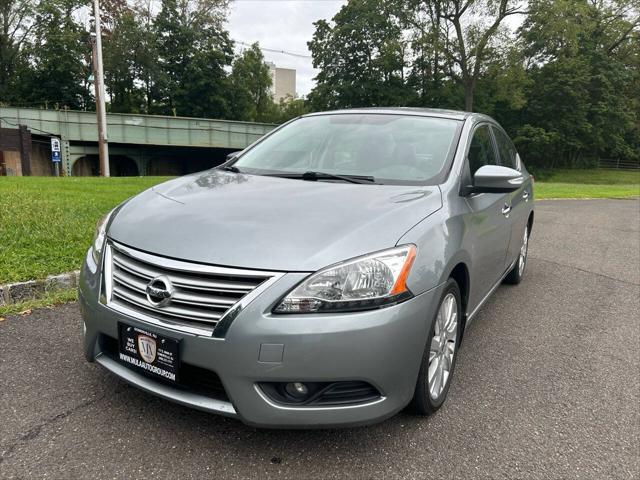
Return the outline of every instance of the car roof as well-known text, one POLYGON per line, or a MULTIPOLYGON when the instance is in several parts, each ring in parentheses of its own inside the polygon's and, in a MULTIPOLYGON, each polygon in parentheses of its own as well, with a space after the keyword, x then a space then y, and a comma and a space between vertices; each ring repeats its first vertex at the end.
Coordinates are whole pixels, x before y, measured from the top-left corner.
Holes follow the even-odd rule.
POLYGON ((444 118, 459 120, 464 120, 470 117, 481 117, 488 119, 485 115, 471 112, 453 110, 430 108, 406 107, 369 107, 367 108, 361 108, 345 109, 321 112, 311 113, 303 116, 315 116, 337 114, 386 114, 409 115, 444 118))

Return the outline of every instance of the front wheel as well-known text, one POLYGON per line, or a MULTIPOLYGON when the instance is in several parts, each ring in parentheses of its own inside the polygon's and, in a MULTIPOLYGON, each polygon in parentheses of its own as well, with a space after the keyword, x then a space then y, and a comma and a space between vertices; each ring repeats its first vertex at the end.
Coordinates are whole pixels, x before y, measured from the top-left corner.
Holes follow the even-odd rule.
POLYGON ((444 290, 435 318, 432 323, 421 365, 412 402, 410 407, 416 414, 425 415, 433 413, 444 403, 454 371, 456 356, 462 328, 461 299, 459 287, 455 280, 449 279, 444 290))
POLYGON ((503 283, 512 284, 516 285, 520 283, 523 277, 526 265, 528 251, 529 229, 527 224, 524 231, 523 241, 518 258, 513 268, 505 278, 503 283))

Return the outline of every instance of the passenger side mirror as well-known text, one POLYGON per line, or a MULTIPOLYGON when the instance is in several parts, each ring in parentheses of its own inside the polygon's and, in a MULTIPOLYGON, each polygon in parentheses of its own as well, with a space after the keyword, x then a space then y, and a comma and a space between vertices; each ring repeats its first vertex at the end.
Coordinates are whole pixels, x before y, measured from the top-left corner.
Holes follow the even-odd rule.
POLYGON ((473 185, 465 189, 467 194, 474 193, 505 193, 517 190, 524 182, 524 178, 521 172, 517 170, 503 166, 491 165, 486 165, 479 168, 475 173, 473 177, 473 185))

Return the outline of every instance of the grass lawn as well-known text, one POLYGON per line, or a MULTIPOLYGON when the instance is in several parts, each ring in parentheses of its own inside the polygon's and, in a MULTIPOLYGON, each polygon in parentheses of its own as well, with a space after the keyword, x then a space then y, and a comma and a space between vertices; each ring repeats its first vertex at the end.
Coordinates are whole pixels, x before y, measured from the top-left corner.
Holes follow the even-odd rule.
MULTIPOLYGON (((95 178, 0 177, 0 284, 17 281, 43 278, 50 274, 55 274, 78 269, 91 242, 97 220, 105 213, 125 199, 151 186, 166 180, 167 177, 95 178)), ((542 181, 536 181, 536 198, 580 198, 627 197, 640 195, 640 172, 631 172, 592 170, 569 170, 540 175, 542 181)))
POLYGON ((97 220, 112 208, 129 197, 167 179, 160 177, 121 178, 92 178, 10 177, 0 177, 0 284, 33 279, 41 279, 49 275, 78 269, 91 242, 97 220))
POLYGON ((640 171, 600 170, 558 170, 540 175, 540 181, 535 182, 535 193, 536 199, 566 198, 624 198, 640 196, 640 171))

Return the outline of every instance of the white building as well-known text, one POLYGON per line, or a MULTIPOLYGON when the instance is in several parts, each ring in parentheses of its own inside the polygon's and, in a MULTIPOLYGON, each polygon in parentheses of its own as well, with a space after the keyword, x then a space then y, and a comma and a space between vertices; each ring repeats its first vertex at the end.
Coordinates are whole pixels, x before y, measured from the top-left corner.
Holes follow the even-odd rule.
POLYGON ((279 102, 288 96, 292 98, 296 96, 296 69, 278 68, 273 62, 267 62, 270 72, 272 80, 271 93, 275 101, 279 102))

